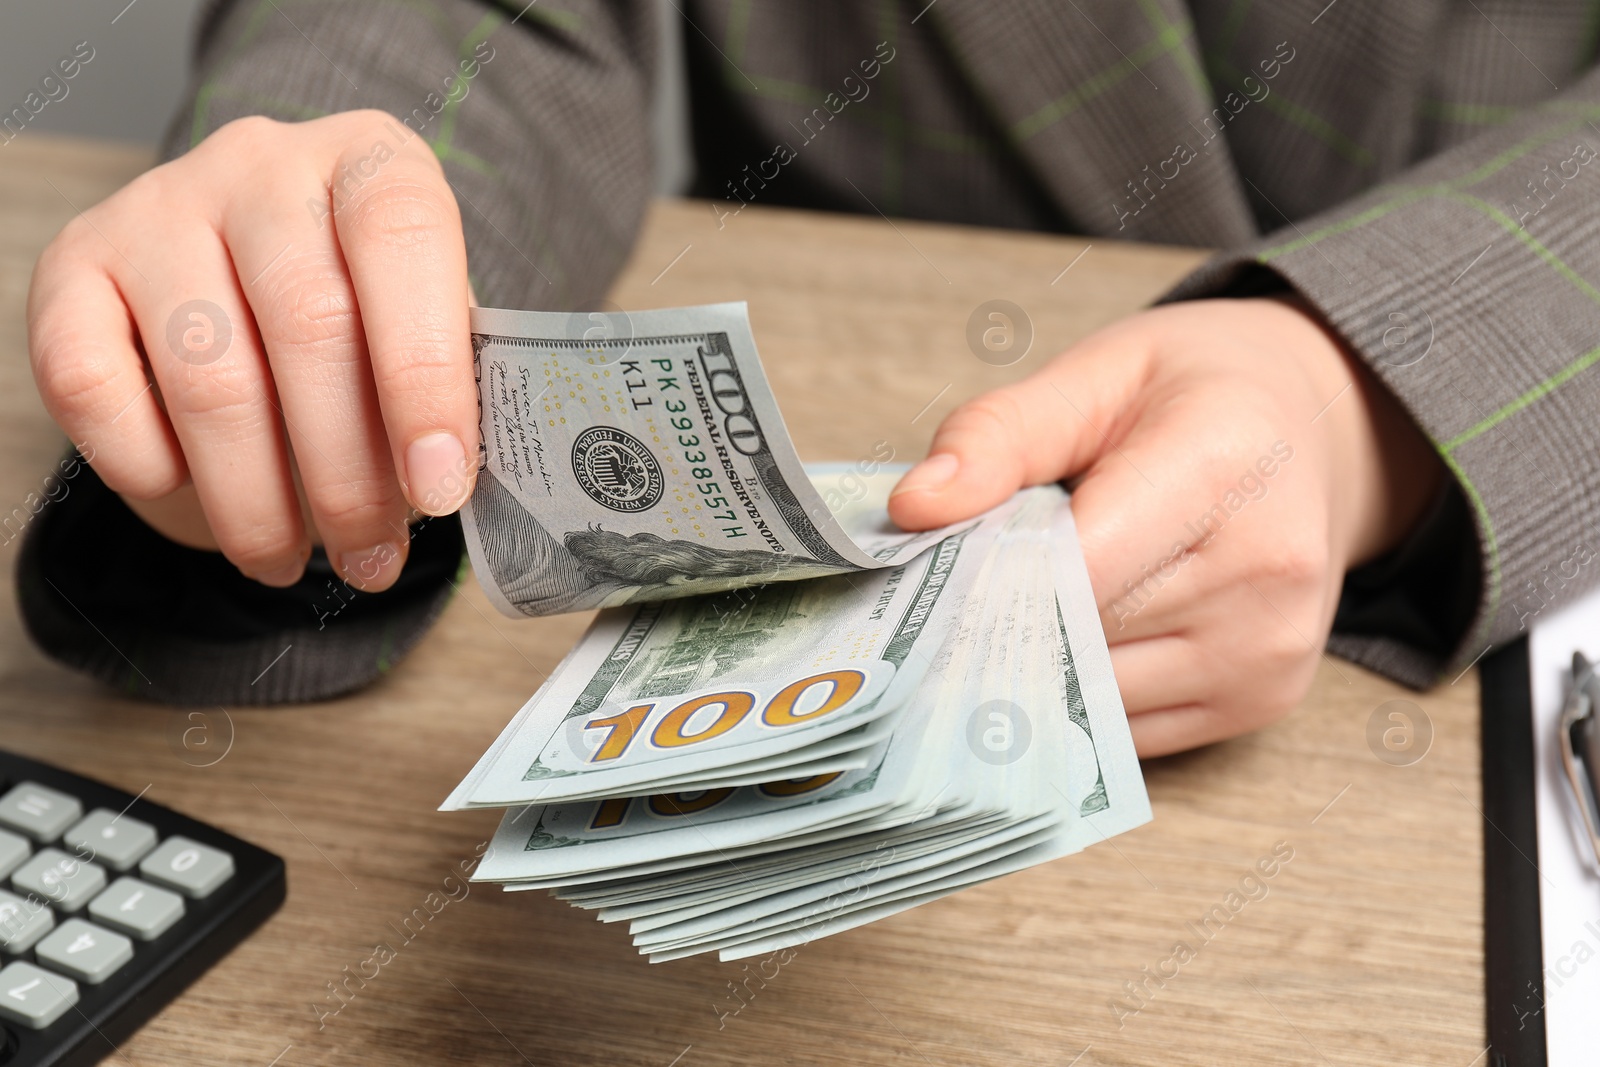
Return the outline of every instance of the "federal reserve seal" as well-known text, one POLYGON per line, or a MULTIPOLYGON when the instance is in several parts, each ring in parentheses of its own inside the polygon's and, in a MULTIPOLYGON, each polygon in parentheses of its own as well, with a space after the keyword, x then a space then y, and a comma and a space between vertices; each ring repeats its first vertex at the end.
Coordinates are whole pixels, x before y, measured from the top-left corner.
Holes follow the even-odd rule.
POLYGON ((664 490, 664 478, 657 460, 642 442, 621 430, 597 425, 584 431, 573 441, 572 464, 579 486, 595 501, 606 507, 620 512, 631 513, 647 510, 659 502, 664 490))

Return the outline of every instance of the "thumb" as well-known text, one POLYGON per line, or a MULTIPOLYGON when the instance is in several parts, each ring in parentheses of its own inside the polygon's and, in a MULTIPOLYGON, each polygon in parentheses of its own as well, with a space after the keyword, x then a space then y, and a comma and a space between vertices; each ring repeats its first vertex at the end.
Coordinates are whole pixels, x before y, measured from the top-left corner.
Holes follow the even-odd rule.
POLYGON ((891 520, 906 530, 922 530, 966 519, 999 504, 1021 488, 1054 482, 1081 472, 1114 446, 1115 436, 1125 428, 1123 416, 1147 376, 1148 357, 1125 344, 1076 345, 1030 377, 968 400, 944 419, 936 432, 927 457, 905 474, 891 494, 888 507, 891 520))

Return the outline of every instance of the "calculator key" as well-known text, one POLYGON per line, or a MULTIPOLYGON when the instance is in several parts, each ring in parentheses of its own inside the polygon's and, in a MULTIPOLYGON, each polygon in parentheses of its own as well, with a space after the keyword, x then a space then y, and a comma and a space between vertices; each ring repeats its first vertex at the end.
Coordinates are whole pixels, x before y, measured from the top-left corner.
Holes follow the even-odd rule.
POLYGON ((41 900, 36 899, 30 900, 0 889, 0 949, 12 955, 20 954, 28 949, 54 926, 55 920, 50 908, 41 900))
POLYGON ((23 833, 40 843, 50 843, 57 839, 63 831, 82 817, 82 807, 78 800, 70 795, 30 782, 22 782, 0 799, 0 824, 23 833))
POLYGON ((197 899, 207 896, 233 874, 235 864, 229 854, 181 836, 173 836, 166 840, 140 863, 139 872, 144 877, 197 899))
POLYGON ((38 960, 71 977, 92 985, 103 981, 133 957, 133 944, 128 938, 79 919, 68 919, 38 944, 35 951, 38 960))
POLYGON ((0 971, 0 1017, 31 1029, 43 1029, 65 1014, 79 999, 77 984, 69 979, 28 963, 19 961, 10 964, 0 971))
POLYGON ((140 940, 152 940, 168 930, 184 913, 184 902, 179 895, 126 876, 120 878, 90 903, 88 909, 89 916, 96 921, 140 940))
POLYGON ((108 809, 95 810, 65 833, 62 843, 84 856, 117 872, 125 872, 156 845, 157 833, 149 824, 121 815, 108 809))
POLYGON ((5 878, 31 854, 31 847, 27 839, 7 831, 0 830, 0 879, 5 878))
POLYGON ((71 913, 78 911, 106 886, 106 876, 103 868, 54 848, 43 848, 12 874, 12 886, 21 892, 37 894, 54 907, 64 912, 71 913))

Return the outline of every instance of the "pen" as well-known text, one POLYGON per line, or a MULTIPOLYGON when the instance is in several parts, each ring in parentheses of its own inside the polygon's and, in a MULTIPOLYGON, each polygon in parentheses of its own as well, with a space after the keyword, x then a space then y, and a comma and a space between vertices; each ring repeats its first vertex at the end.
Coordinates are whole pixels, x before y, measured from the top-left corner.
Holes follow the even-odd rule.
POLYGON ((1581 652, 1574 651, 1572 662, 1572 681, 1564 703, 1559 723, 1559 732, 1563 764, 1587 832, 1597 868, 1600 868, 1600 790, 1597 786, 1597 775, 1600 771, 1600 723, 1596 722, 1595 709, 1600 706, 1600 680, 1593 666, 1581 652))

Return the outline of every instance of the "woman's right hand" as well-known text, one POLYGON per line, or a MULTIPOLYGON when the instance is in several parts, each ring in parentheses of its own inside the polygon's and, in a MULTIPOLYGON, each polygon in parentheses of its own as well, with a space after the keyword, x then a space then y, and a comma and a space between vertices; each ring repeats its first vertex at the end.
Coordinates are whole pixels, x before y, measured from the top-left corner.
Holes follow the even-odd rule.
POLYGON ((246 575, 273 587, 299 579, 316 536, 351 584, 374 592, 392 585, 406 559, 410 508, 432 516, 453 513, 467 500, 474 482, 478 416, 467 310, 470 297, 462 226, 454 196, 434 155, 420 137, 382 112, 358 111, 291 125, 253 116, 225 125, 185 156, 150 171, 69 223, 39 258, 28 303, 30 359, 45 406, 107 484, 156 530, 191 547, 218 549, 246 575))

